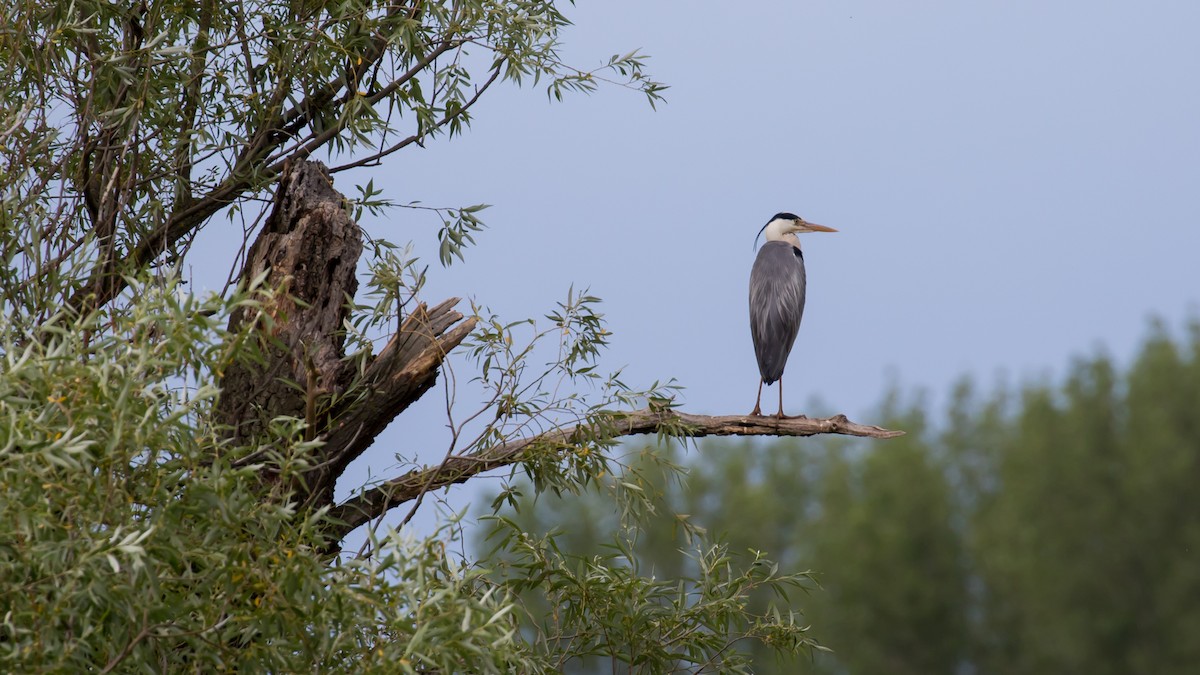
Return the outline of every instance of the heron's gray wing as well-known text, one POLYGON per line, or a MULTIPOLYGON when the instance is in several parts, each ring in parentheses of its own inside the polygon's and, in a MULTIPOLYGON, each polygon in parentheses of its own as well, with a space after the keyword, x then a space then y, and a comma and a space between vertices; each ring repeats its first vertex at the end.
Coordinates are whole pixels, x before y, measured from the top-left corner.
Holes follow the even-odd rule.
POLYGON ((803 260, 800 250, 785 242, 772 241, 764 244, 759 251, 752 269, 749 296, 751 332, 761 376, 768 385, 782 377, 788 356, 796 338, 804 309, 806 282, 803 260))

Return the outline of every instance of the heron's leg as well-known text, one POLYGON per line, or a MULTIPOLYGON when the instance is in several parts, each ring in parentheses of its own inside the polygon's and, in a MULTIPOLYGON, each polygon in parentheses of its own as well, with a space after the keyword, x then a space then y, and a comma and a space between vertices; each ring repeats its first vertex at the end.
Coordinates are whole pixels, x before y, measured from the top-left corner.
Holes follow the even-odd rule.
POLYGON ((779 381, 779 405, 778 412, 776 416, 777 418, 782 419, 786 417, 783 411, 783 392, 782 375, 779 381))
POLYGON ((761 403, 761 393, 763 385, 762 379, 760 377, 760 384, 758 390, 758 394, 756 400, 756 404, 753 411, 750 414, 750 416, 762 416, 760 405, 761 403))

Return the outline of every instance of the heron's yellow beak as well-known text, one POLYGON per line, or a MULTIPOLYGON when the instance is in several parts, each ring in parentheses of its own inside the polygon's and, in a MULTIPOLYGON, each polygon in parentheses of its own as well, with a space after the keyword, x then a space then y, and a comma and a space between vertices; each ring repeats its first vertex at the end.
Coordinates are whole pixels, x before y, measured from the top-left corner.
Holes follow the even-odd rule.
POLYGON ((797 224, 797 232, 837 232, 838 230, 826 226, 804 221, 799 221, 797 224))

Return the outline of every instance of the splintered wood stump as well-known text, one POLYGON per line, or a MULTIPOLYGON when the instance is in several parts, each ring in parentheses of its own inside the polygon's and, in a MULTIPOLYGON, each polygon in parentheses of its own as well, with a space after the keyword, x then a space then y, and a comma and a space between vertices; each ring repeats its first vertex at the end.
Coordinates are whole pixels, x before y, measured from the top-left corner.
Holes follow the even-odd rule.
POLYGON ((261 434, 270 419, 283 415, 304 418, 312 398, 346 390, 352 374, 345 366, 343 323, 349 311, 346 301, 357 289, 356 267, 364 245, 360 229, 345 212, 345 197, 333 189, 329 171, 318 162, 289 162, 284 169, 271 213, 249 252, 240 278, 245 284, 267 271, 260 299, 266 304, 261 313, 254 307, 239 308, 231 317, 229 331, 240 332, 256 319, 261 323, 254 329, 264 358, 261 363, 242 358, 225 370, 217 412, 218 419, 233 430, 232 437, 240 445, 261 434))
MULTIPOLYGON (((283 415, 306 420, 308 438, 323 441, 307 475, 284 488, 293 500, 312 507, 332 504, 334 483, 346 466, 370 446, 392 420, 433 386, 444 359, 474 328, 475 322, 454 309, 459 298, 451 298, 431 308, 421 302, 404 320, 383 351, 357 369, 346 362, 343 327, 357 286, 356 267, 362 252, 362 234, 345 209, 346 198, 333 188, 329 171, 319 162, 293 161, 284 166, 272 212, 251 248, 240 278, 244 284, 266 273, 258 299, 261 307, 242 307, 231 316, 229 329, 236 334, 247 330, 259 353, 245 354, 226 369, 221 382, 222 392, 216 407, 216 420, 227 427, 235 447, 262 442, 269 421, 283 415)), ((274 479, 269 473, 263 477, 269 485, 274 479)))

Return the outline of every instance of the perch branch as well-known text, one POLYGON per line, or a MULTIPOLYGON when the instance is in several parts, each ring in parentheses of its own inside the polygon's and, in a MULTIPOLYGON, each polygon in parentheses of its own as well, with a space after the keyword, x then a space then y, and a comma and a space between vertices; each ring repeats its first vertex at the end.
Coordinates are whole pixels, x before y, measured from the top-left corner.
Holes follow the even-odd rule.
MULTIPOLYGON (((531 447, 573 448, 580 444, 594 441, 594 426, 583 425, 556 430, 492 447, 468 455, 451 457, 438 466, 411 471, 358 494, 333 509, 332 516, 341 523, 332 534, 339 540, 357 527, 397 506, 417 498, 422 493, 464 482, 479 474, 519 462, 531 447)), ((835 434, 885 439, 900 436, 905 432, 854 423, 841 414, 826 418, 786 418, 741 416, 709 416, 689 414, 666 408, 653 407, 614 415, 612 426, 615 430, 609 438, 662 432, 685 437, 724 436, 810 436, 820 434, 835 434)))

